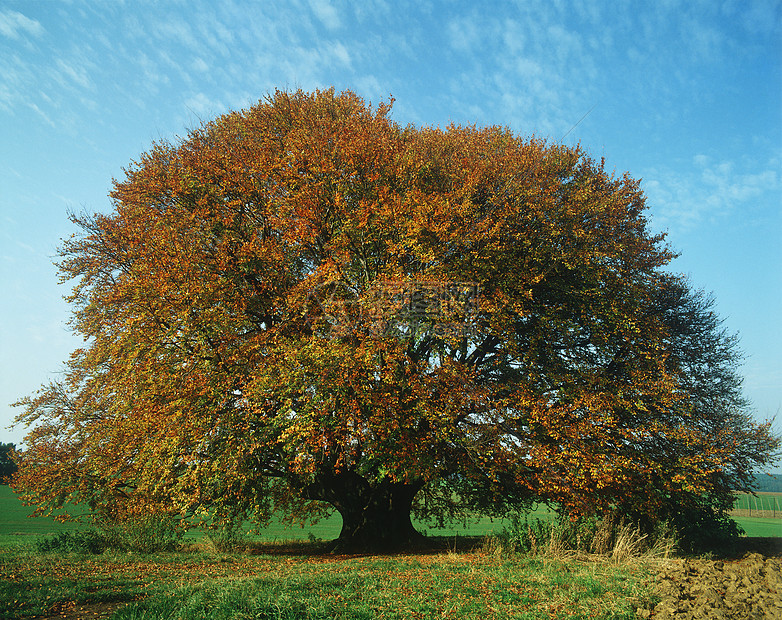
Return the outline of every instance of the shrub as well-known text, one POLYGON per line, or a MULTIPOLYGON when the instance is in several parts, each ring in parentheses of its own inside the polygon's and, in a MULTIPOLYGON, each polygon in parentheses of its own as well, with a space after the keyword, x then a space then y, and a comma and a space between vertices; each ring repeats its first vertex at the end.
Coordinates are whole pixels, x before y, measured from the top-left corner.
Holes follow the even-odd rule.
POLYGON ((39 552, 82 553, 96 554, 101 553, 106 549, 106 542, 100 531, 93 529, 88 530, 71 532, 61 532, 55 535, 41 538, 36 541, 36 547, 39 552))
POLYGON ((179 547, 184 531, 179 522, 170 516, 157 514, 151 514, 106 522, 100 526, 100 531, 106 542, 106 547, 118 551, 144 553, 153 553, 163 551, 174 551, 179 547))
POLYGON ((716 551, 729 551, 736 545, 739 537, 743 531, 737 523, 731 519, 727 512, 714 509, 708 506, 700 506, 684 510, 673 516, 673 524, 683 552, 697 554, 716 551))
POLYGON ((205 534, 208 542, 214 550, 221 552, 232 552, 247 546, 248 542, 247 536, 242 529, 242 521, 235 518, 235 520, 226 521, 215 525, 205 534))
POLYGON ((39 539, 35 545, 39 552, 65 552, 98 554, 108 550, 124 552, 133 552, 146 554, 164 551, 173 551, 177 549, 184 533, 183 529, 174 518, 163 515, 153 514, 144 516, 128 518, 122 520, 104 521, 94 528, 73 532, 61 532, 55 535, 39 539))

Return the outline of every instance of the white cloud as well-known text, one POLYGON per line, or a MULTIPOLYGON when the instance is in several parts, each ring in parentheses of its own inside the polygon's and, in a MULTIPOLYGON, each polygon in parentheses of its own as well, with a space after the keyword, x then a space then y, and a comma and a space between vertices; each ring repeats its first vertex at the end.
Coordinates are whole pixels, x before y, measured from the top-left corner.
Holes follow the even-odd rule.
POLYGON ((335 30, 341 27, 341 22, 339 14, 329 0, 310 0, 309 4, 315 15, 328 30, 335 30))
POLYGON ((774 191, 780 189, 780 181, 778 171, 770 167, 758 172, 735 172, 736 164, 730 161, 717 162, 712 164, 710 159, 702 156, 696 156, 695 163, 701 170, 701 178, 703 185, 709 193, 710 203, 728 208, 737 203, 746 202, 758 197, 768 191, 774 191))
POLYGON ((205 73, 209 71, 209 67, 207 63, 200 57, 196 57, 191 63, 191 67, 194 71, 198 72, 205 73))
POLYGON ((377 77, 370 75, 360 77, 355 80, 357 93, 363 96, 376 105, 382 101, 386 101, 389 97, 389 89, 381 84, 377 77))
MULTIPOLYGON (((446 40, 459 64, 459 72, 452 72, 450 91, 456 96, 468 89, 486 94, 479 110, 473 105, 463 105, 459 98, 450 105, 464 118, 479 122, 485 119, 496 123, 498 118, 518 132, 548 135, 557 139, 565 134, 597 100, 604 91, 607 77, 599 74, 596 68, 596 60, 603 52, 595 41, 593 31, 588 29, 577 30, 572 24, 571 11, 566 7, 550 3, 524 2, 497 14, 484 11, 456 17, 447 22, 445 29, 446 40)), ((599 9, 593 7, 587 14, 599 9)))
POLYGON ((348 68, 351 68, 351 57, 346 47, 341 42, 337 42, 328 45, 328 55, 330 56, 340 64, 348 68))
POLYGON ((182 45, 186 48, 192 50, 198 49, 198 42, 187 23, 179 20, 175 21, 171 20, 161 20, 156 26, 156 33, 159 38, 168 42, 174 41, 182 45))
POLYGON ((361 22, 387 22, 395 9, 396 6, 385 0, 374 0, 371 2, 356 2, 353 6, 353 10, 357 20, 361 22))
POLYGON ((202 39, 210 51, 214 52, 224 57, 229 57, 234 44, 234 35, 230 28, 224 24, 214 15, 210 15, 201 17, 198 22, 197 29, 202 39))
POLYGON ((53 128, 56 128, 56 125, 52 119, 33 102, 28 103, 29 107, 39 115, 47 124, 53 128))
POLYGON ((207 120, 214 118, 226 110, 226 106, 219 100, 212 99, 202 92, 200 92, 187 99, 184 103, 185 107, 200 119, 207 120))
POLYGON ((43 35, 44 29, 38 21, 31 19, 20 13, 15 11, 5 11, 0 13, 0 35, 15 39, 19 39, 21 33, 26 33, 38 37, 43 35))
POLYGON ((482 38, 478 29, 476 20, 474 15, 452 19, 447 26, 448 37, 450 46, 454 49, 460 52, 472 52, 478 47, 482 38))
POLYGON ((61 59, 57 59, 56 66, 60 73, 68 78, 82 88, 89 88, 91 84, 86 66, 69 63, 61 59))
POLYGON ((766 196, 777 195, 782 188, 782 180, 778 164, 773 160, 754 166, 728 160, 716 161, 702 153, 693 157, 693 167, 686 172, 665 169, 649 170, 644 176, 644 189, 650 205, 653 220, 657 228, 674 228, 679 231, 685 231, 696 227, 705 222, 711 222, 726 217, 739 208, 752 208, 754 203, 766 201, 766 196))

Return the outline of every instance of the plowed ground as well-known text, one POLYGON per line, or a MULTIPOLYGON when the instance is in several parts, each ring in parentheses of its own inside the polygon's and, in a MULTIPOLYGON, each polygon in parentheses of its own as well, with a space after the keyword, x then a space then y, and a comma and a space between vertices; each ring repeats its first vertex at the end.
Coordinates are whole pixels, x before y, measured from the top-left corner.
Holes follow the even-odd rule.
POLYGON ((661 566, 655 580, 654 601, 637 610, 638 617, 658 620, 704 620, 708 619, 765 620, 782 620, 782 555, 778 549, 768 548, 767 553, 749 552, 739 559, 683 559, 671 561, 661 566))

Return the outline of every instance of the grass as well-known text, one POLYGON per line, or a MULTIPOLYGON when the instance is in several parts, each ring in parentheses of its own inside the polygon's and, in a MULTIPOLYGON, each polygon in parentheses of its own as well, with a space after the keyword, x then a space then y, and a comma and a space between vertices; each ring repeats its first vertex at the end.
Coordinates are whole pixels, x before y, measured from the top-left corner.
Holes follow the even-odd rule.
POLYGON ((607 562, 518 556, 511 559, 481 552, 370 557, 307 555, 308 544, 300 543, 301 555, 214 554, 198 552, 138 556, 131 554, 91 556, 36 553, 21 546, 0 552, 0 619, 23 618, 64 613, 77 607, 98 606, 113 613, 110 618, 128 620, 226 618, 424 618, 439 617, 482 618, 632 618, 635 604, 649 596, 646 581, 648 570, 642 564, 614 565, 607 562))
MULTIPOLYGON (((23 508, 7 488, 0 488, 0 529, 6 544, 0 547, 0 620, 58 616, 77 617, 99 612, 105 617, 128 620, 224 618, 428 618, 432 617, 487 618, 632 618, 635 605, 648 597, 647 568, 640 564, 577 560, 571 557, 511 555, 473 546, 467 536, 501 530, 504 524, 486 519, 459 524, 446 532, 449 552, 375 557, 318 555, 312 543, 271 544, 269 540, 292 540, 294 531, 304 535, 314 534, 310 528, 287 528, 281 524, 266 533, 267 543, 251 542, 239 553, 219 553, 204 540, 193 539, 178 552, 145 555, 107 551, 99 555, 40 551, 34 535, 63 531, 52 519, 28 519, 29 509, 23 508)), ((337 518, 321 522, 323 539, 335 537, 341 524, 337 518)))
MULTIPOLYGON (((306 528, 290 528, 279 522, 243 547, 241 553, 220 553, 204 539, 192 538, 180 551, 145 555, 107 551, 99 555, 39 551, 34 535, 62 531, 62 526, 49 519, 28 519, 29 509, 23 508, 7 487, 0 487, 0 549, 0 620, 61 616, 82 618, 97 612, 114 620, 237 619, 400 618, 634 618, 634 608, 650 600, 650 575, 664 554, 653 551, 644 555, 639 547, 640 539, 629 530, 618 536, 613 548, 600 556, 571 552, 542 539, 532 553, 518 553, 504 545, 502 535, 489 536, 477 548, 467 536, 501 532, 506 524, 486 519, 458 524, 445 532, 428 529, 428 534, 446 534, 450 552, 388 556, 338 556, 317 554, 317 546, 300 540, 307 537, 329 539, 337 535, 340 524, 338 516, 306 528), (299 542, 282 545, 271 542, 299 538, 299 542)), ((764 519, 772 526, 781 520, 764 519)))
POLYGON ((759 492, 755 495, 745 493, 737 494, 737 502, 731 514, 733 519, 739 524, 749 537, 782 537, 782 493, 759 492))
MULTIPOLYGON (((0 546, 18 543, 26 536, 34 537, 79 529, 80 525, 76 523, 60 523, 51 518, 30 518, 31 508, 23 506, 9 486, 0 485, 0 546)), ((247 535, 248 542, 280 542, 316 540, 331 540, 338 536, 341 526, 341 518, 337 513, 314 524, 308 524, 304 527, 287 524, 280 520, 274 520, 261 533, 247 535)), ((475 520, 452 524, 445 528, 437 528, 425 523, 416 523, 417 528, 430 536, 451 537, 458 548, 459 538, 483 536, 501 532, 508 523, 483 517, 475 520)), ((745 515, 732 517, 750 537, 782 537, 782 519, 751 517, 745 515)), ((530 519, 547 519, 553 516, 545 507, 539 507, 530 514, 530 519)), ((184 539, 192 543, 200 542, 204 536, 201 531, 191 530, 184 539)), ((772 498, 782 502, 782 494, 760 493, 759 498, 772 498)), ((769 499, 762 499, 768 506, 769 499)))
MULTIPOLYGON (((31 518, 32 508, 23 506, 18 498, 8 486, 0 485, 0 545, 17 542, 21 536, 34 535, 45 535, 78 529, 81 525, 77 523, 60 523, 49 517, 31 518)), ((249 541, 279 542, 317 540, 329 540, 338 537, 342 525, 341 517, 336 513, 316 523, 310 523, 303 527, 286 523, 279 519, 275 519, 260 533, 246 535, 249 541)), ((430 536, 461 537, 482 536, 501 531, 507 525, 502 521, 485 517, 452 524, 445 528, 437 528, 427 523, 415 523, 418 529, 430 536)), ((551 514, 544 506, 531 513, 531 518, 547 519, 551 514)), ((203 539, 203 533, 197 530, 191 530, 186 536, 186 540, 197 542, 203 539)), ((246 532, 252 528, 247 523, 246 532)))
POLYGON ((741 493, 737 494, 737 500, 733 512, 735 515, 745 517, 754 515, 760 517, 782 518, 782 493, 760 492, 754 495, 747 493, 741 493))
MULTIPOLYGON (((9 486, 0 485, 0 545, 17 543, 21 537, 46 535, 66 531, 72 531, 81 527, 78 523, 60 523, 51 518, 29 518, 33 508, 23 506, 9 486)), ((261 533, 248 535, 248 541, 282 542, 287 541, 328 540, 338 537, 341 526, 341 518, 337 513, 314 524, 310 523, 304 527, 287 524, 278 519, 274 520, 261 533)), ((451 524, 445 528, 436 528, 426 523, 416 523, 416 527, 430 536, 455 537, 457 544, 459 537, 483 536, 500 532, 509 524, 499 520, 482 517, 474 520, 451 524)), ((782 537, 782 511, 778 511, 776 520, 769 515, 763 517, 733 516, 734 520, 744 529, 748 536, 782 537)), ((776 500, 782 509, 782 493, 759 493, 757 498, 768 511, 776 500)), ((548 520, 553 514, 542 506, 530 513, 530 519, 548 520)), ((186 540, 197 542, 203 539, 203 533, 192 529, 186 536, 186 540)), ((736 505, 742 510, 751 500, 743 494, 736 505)))
POLYGON ((8 485, 0 485, 0 535, 24 536, 23 535, 56 533, 62 531, 71 531, 79 526, 74 523, 60 523, 51 518, 30 518, 33 508, 24 506, 8 485))
POLYGON ((782 538, 782 519, 778 518, 766 518, 732 517, 742 528, 748 537, 765 537, 782 538))

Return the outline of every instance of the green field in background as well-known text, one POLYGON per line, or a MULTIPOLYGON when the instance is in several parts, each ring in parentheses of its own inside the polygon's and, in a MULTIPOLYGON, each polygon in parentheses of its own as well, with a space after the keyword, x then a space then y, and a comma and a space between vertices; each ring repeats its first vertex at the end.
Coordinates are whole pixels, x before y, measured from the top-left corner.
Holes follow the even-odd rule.
POLYGON ((782 538, 782 519, 776 518, 734 517, 732 519, 739 524, 748 537, 773 537, 782 538))
MULTIPOLYGON (((82 526, 77 523, 60 523, 51 518, 31 518, 32 507, 24 507, 19 499, 8 486, 0 485, 0 543, 18 540, 18 536, 52 534, 60 531, 77 529, 82 526)), ((304 526, 287 524, 276 518, 259 533, 253 535, 251 539, 274 542, 315 539, 330 540, 339 537, 342 522, 340 515, 336 513, 315 523, 311 523, 304 526)), ((484 517, 477 520, 460 521, 442 529, 427 523, 416 523, 416 527, 430 536, 480 536, 500 531, 507 525, 501 521, 484 517)), ((547 518, 550 514, 545 508, 531 513, 530 518, 547 518)), ((191 530, 185 538, 192 539, 199 539, 204 535, 198 530, 191 530)))
MULTIPOLYGON (((8 486, 0 485, 0 544, 7 544, 20 541, 26 536, 41 536, 82 527, 77 523, 60 523, 51 518, 31 518, 32 507, 24 507, 19 499, 8 486)), ((303 526, 286 524, 278 520, 274 520, 258 534, 253 535, 251 539, 273 542, 315 539, 326 540, 335 539, 339 534, 341 526, 341 517, 336 513, 316 523, 303 526)), ((481 536, 500 531, 508 524, 500 520, 484 517, 480 519, 456 522, 442 529, 433 527, 431 524, 416 522, 416 528, 430 536, 481 536)), ((734 517, 735 521, 743 528, 748 536, 757 537, 782 537, 782 519, 743 517, 734 517)), ((529 518, 550 519, 551 513, 544 507, 530 513, 529 518)), ((199 530, 191 530, 187 535, 187 539, 200 539, 203 535, 199 530)), ((779 499, 782 494, 763 494, 774 495, 779 499)))
POLYGON ((759 492, 755 495, 745 493, 737 494, 737 500, 734 509, 739 510, 758 510, 776 512, 778 516, 782 516, 782 493, 759 492))

